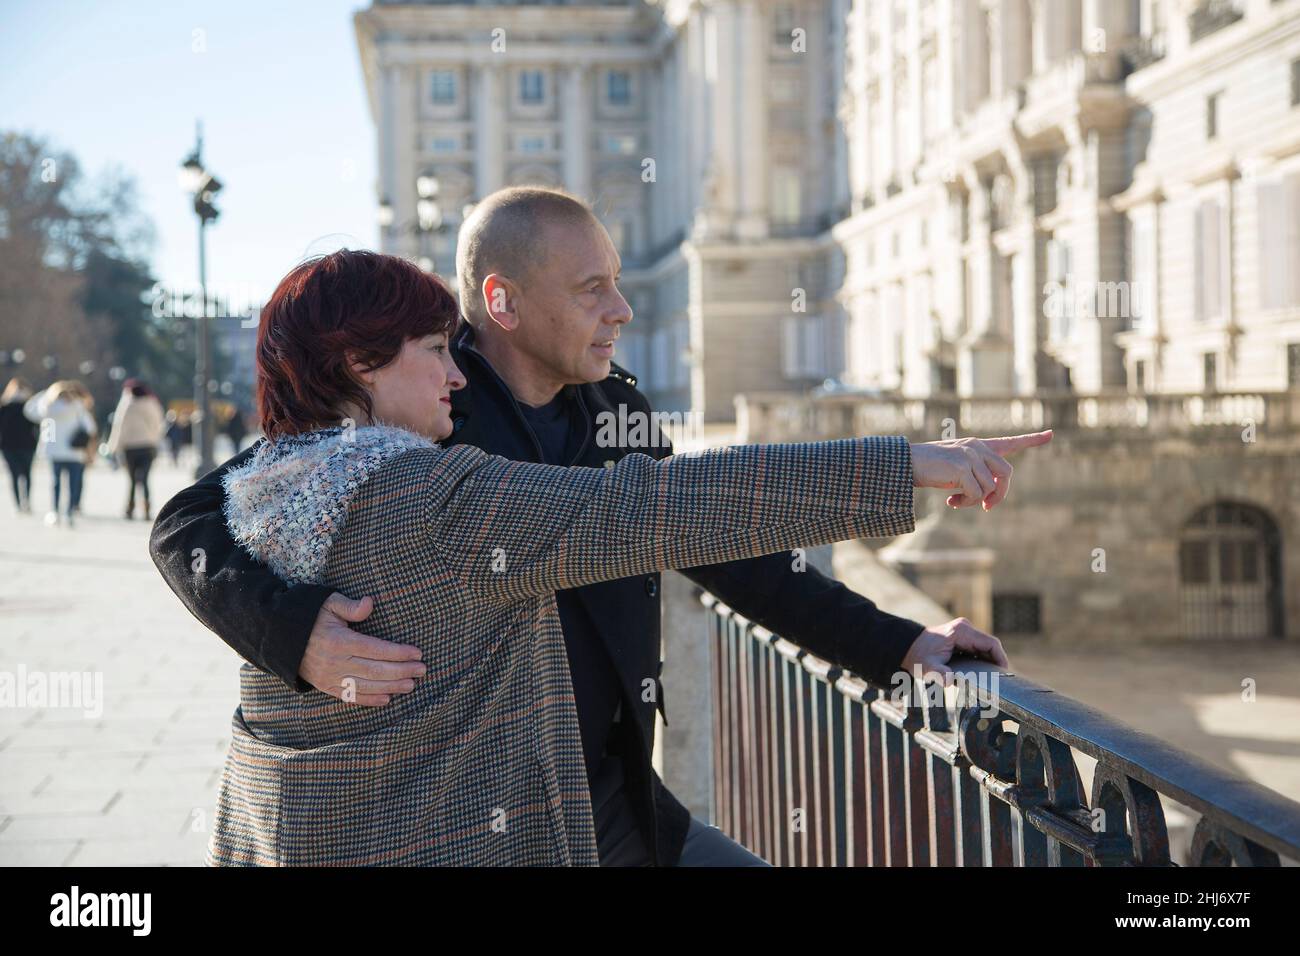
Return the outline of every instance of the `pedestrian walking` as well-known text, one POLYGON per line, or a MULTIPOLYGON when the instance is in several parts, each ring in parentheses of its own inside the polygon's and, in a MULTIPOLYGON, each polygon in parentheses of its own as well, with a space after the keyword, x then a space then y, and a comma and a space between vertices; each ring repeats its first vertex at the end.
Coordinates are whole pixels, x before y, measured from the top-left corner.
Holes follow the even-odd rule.
POLYGON ((30 421, 39 423, 39 453, 50 462, 52 474, 52 503, 45 519, 50 526, 59 523, 62 478, 66 473, 68 490, 66 520, 70 527, 79 508, 88 448, 92 448, 97 429, 88 405, 89 393, 79 381, 61 380, 29 398, 24 404, 23 413, 30 421))
POLYGON ((9 382, 0 396, 0 449, 10 474, 15 502, 18 512, 31 513, 30 484, 32 463, 38 443, 38 426, 24 415, 23 410, 25 404, 32 394, 31 386, 21 377, 14 377, 9 382))
POLYGON ((179 467, 179 453, 182 437, 182 426, 175 409, 167 411, 166 416, 165 438, 173 467, 179 467))
POLYGON ((128 474, 129 490, 124 516, 130 521, 134 516, 137 487, 141 492, 144 519, 148 520, 152 518, 148 480, 150 470, 165 432, 165 416, 160 400, 142 380, 132 378, 124 382, 121 398, 115 412, 106 450, 108 454, 121 460, 128 474))

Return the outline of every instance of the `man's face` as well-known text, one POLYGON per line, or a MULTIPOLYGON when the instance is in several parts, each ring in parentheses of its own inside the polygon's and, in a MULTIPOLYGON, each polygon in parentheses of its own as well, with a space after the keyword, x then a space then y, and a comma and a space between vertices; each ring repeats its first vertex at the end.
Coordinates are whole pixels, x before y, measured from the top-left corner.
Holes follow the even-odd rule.
POLYGON ((632 310, 615 285, 621 273, 621 260, 604 227, 597 221, 568 224, 548 224, 538 238, 545 250, 545 257, 519 285, 515 305, 520 322, 509 338, 512 347, 526 354, 538 366, 545 369, 555 381, 567 384, 595 383, 607 378, 621 327, 632 319, 632 310))

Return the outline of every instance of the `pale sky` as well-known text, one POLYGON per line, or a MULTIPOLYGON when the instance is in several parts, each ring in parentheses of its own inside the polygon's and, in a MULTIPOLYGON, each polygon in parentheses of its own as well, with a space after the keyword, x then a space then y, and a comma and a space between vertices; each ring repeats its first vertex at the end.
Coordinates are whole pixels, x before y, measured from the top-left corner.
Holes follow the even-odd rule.
POLYGON ((376 248, 375 145, 351 17, 365 2, 355 0, 0 0, 0 129, 34 133, 75 154, 90 177, 115 164, 136 177, 143 207, 158 232, 152 259, 155 275, 170 287, 192 287, 197 281, 197 219, 177 180, 178 167, 193 147, 196 118, 204 122, 204 163, 224 185, 217 202, 222 217, 208 229, 208 283, 218 291, 228 286, 264 299, 289 269, 304 256, 343 247, 376 248))

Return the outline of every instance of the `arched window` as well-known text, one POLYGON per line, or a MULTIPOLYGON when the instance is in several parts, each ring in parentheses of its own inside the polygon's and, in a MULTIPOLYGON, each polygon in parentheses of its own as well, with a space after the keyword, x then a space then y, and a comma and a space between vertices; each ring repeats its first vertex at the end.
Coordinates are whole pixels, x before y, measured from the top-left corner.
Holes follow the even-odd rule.
POLYGON ((1247 504, 1222 501, 1200 508, 1185 525, 1180 538, 1179 571, 1183 637, 1212 639, 1282 637, 1281 545, 1277 526, 1263 510, 1247 504))

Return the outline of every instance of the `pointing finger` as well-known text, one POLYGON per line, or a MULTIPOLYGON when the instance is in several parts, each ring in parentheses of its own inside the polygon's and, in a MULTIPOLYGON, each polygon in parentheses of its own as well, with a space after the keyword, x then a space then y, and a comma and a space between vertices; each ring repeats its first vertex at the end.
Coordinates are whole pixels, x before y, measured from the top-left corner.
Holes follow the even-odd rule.
POLYGON ((1045 431, 1015 436, 994 438, 983 440, 985 445, 991 450, 1000 455, 1005 455, 1017 452, 1026 448, 1044 445, 1051 441, 1053 436, 1053 431, 1049 429, 1045 431))

